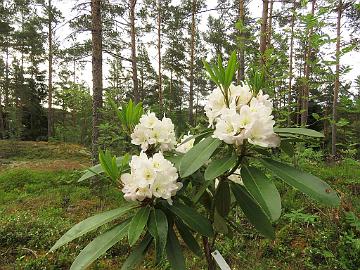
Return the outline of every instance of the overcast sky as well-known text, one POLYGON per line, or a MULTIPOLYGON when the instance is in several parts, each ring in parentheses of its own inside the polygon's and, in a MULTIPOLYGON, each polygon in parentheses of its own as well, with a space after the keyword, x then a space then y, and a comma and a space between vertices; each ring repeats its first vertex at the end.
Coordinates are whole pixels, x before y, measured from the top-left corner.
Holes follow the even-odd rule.
MULTIPOLYGON (((360 52, 351 52, 341 57, 341 64, 348 64, 352 69, 348 74, 342 77, 342 80, 353 81, 360 73, 360 52)), ((66 21, 76 16, 76 11, 72 11, 72 8, 79 0, 53 0, 53 4, 62 11, 66 21)), ((71 32, 70 28, 66 24, 61 26, 56 32, 56 37, 60 40, 63 47, 69 46, 70 42, 65 39, 71 32)), ((79 81, 85 81, 87 85, 91 88, 91 59, 89 58, 84 70, 78 75, 79 81)), ((252 17, 258 18, 261 16, 262 2, 261 0, 252 0, 248 6, 252 17)), ((155 47, 149 47, 149 55, 153 66, 157 71, 157 51, 155 47)), ((201 24, 200 28, 204 31, 206 28, 207 17, 210 15, 216 16, 216 11, 201 13, 201 24)), ((329 45, 327 49, 328 57, 334 56, 335 48, 335 43, 329 45)), ((217 0, 206 0, 207 8, 208 9, 214 8, 217 4, 217 0)), ((104 71, 104 86, 107 86, 106 79, 109 69, 105 61, 103 69, 104 71)), ((331 38, 335 38, 336 31, 333 29, 328 29, 327 31, 331 38)), ((343 40, 349 40, 349 33, 343 30, 342 35, 343 40)), ((275 3, 274 9, 282 7, 279 3, 275 3)), ((153 39, 151 35, 155 35, 155 33, 151 33, 146 39, 153 39)), ((83 36, 89 35, 91 34, 89 32, 83 36)), ((176 0, 173 2, 177 2, 180 0, 176 0)), ((333 16, 337 16, 334 13, 333 16)))

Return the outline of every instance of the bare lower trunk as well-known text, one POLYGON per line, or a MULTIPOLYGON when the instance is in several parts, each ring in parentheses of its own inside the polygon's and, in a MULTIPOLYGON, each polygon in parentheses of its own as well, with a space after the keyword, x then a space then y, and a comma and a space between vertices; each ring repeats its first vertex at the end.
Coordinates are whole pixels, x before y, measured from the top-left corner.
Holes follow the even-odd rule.
POLYGON ((190 51, 190 72, 189 93, 189 121, 190 125, 193 125, 194 121, 193 109, 194 89, 194 60, 195 40, 195 14, 196 0, 192 0, 192 15, 191 30, 190 51))
POLYGON ((158 84, 159 90, 158 88, 159 94, 159 104, 160 114, 163 110, 163 106, 162 87, 162 83, 161 64, 161 2, 162 1, 158 0, 158 33, 158 71, 159 75, 158 80, 158 84))
POLYGON ((332 149, 332 155, 335 156, 337 151, 336 147, 336 143, 337 139, 336 135, 337 129, 336 131, 337 111, 337 103, 340 84, 340 51, 341 27, 342 5, 342 0, 339 0, 338 8, 337 13, 338 11, 337 18, 337 28, 336 49, 336 61, 335 82, 334 86, 333 105, 333 110, 332 115, 333 113, 332 134, 332 143, 331 141, 332 149))
POLYGON ((52 85, 52 74, 53 70, 52 66, 53 62, 53 56, 52 25, 52 17, 51 4, 51 0, 49 0, 48 3, 48 13, 49 11, 48 18, 48 51, 49 49, 48 56, 48 139, 52 137, 53 135, 53 119, 52 100, 52 96, 53 92, 52 85))
POLYGON ((241 23, 242 30, 241 28, 239 35, 240 36, 239 47, 239 63, 238 78, 237 76, 238 84, 240 81, 244 81, 245 77, 244 75, 245 69, 245 33, 244 29, 245 25, 245 15, 244 0, 239 0, 239 20, 241 23))
MULTIPOLYGON (((309 95, 309 89, 310 69, 311 65, 310 65, 312 49, 311 39, 313 32, 313 27, 310 27, 310 28, 307 40, 308 44, 307 48, 305 52, 305 65, 304 74, 305 78, 304 83, 302 96, 301 121, 301 126, 306 126, 307 122, 308 115, 309 95)), ((315 6, 316 0, 312 0, 312 4, 311 15, 314 16, 315 6)))
POLYGON ((91 3, 92 25, 92 65, 93 87, 93 107, 92 140, 92 153, 93 163, 97 163, 98 159, 98 149, 99 127, 101 119, 102 95, 102 33, 101 10, 101 0, 92 0, 91 3))
POLYGON ((267 32, 268 12, 268 4, 269 4, 268 0, 264 0, 262 1, 263 3, 262 16, 260 30, 260 63, 263 67, 264 66, 266 61, 264 57, 264 54, 266 50, 267 46, 267 32))
POLYGON ((288 114, 287 121, 289 127, 291 124, 291 111, 292 93, 292 89, 293 69, 293 56, 294 38, 294 34, 295 14, 295 0, 294 3, 292 11, 291 24, 290 42, 290 46, 289 65, 289 75, 288 94, 288 99, 287 103, 288 109, 288 114))
POLYGON ((130 25, 131 45, 131 55, 132 69, 133 89, 133 94, 135 102, 139 102, 140 98, 139 97, 138 85, 137 70, 136 48, 136 42, 135 21, 135 12, 136 0, 130 0, 130 25))

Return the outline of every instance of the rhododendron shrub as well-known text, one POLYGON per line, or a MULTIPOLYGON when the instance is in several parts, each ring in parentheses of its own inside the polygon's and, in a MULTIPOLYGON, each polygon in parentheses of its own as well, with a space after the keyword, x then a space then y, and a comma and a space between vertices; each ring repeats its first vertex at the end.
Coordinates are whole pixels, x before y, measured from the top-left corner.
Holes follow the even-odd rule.
POLYGON ((51 249, 51 252, 75 239, 110 222, 114 225, 107 231, 97 237, 84 248, 72 264, 71 269, 84 269, 115 244, 126 237, 132 250, 121 269, 133 269, 143 260, 148 250, 154 249, 154 265, 167 258, 172 269, 186 269, 179 237, 195 255, 205 257, 210 269, 216 269, 211 255, 218 236, 233 234, 232 229, 240 226, 233 217, 232 212, 241 210, 258 232, 266 237, 274 238, 272 223, 281 217, 281 204, 280 195, 273 181, 266 176, 265 170, 319 202, 332 206, 338 205, 339 199, 335 191, 327 184, 318 178, 279 161, 271 151, 272 148, 285 149, 298 140, 303 140, 307 137, 318 138, 324 137, 321 133, 303 128, 285 128, 275 127, 272 102, 257 76, 237 85, 233 83, 234 74, 237 69, 236 54, 233 52, 225 68, 220 58, 217 64, 204 63, 209 76, 216 86, 206 100, 205 111, 209 124, 208 128, 197 134, 188 134, 176 140, 174 123, 164 115, 161 120, 151 111, 144 113, 141 105, 130 102, 117 111, 118 117, 132 144, 139 146, 138 153, 125 154, 119 157, 113 156, 107 151, 99 153, 100 164, 89 169, 78 181, 83 181, 97 175, 104 174, 121 190, 124 200, 118 208, 95 215, 77 224, 62 236, 51 249))

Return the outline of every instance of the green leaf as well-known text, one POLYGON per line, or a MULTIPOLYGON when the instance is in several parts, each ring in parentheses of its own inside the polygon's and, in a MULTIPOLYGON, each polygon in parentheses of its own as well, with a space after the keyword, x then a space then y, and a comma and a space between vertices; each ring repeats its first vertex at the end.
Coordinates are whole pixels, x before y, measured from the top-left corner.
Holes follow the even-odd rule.
MULTIPOLYGON (((92 177, 96 175, 98 175, 104 172, 104 170, 101 165, 102 164, 98 164, 88 169, 87 170, 85 173, 78 181, 79 182, 83 181, 92 177)), ((116 163, 119 168, 120 166, 121 168, 122 164, 123 157, 117 157, 116 159, 116 163)))
POLYGON ((249 220, 251 224, 253 224, 256 229, 265 236, 272 239, 274 238, 274 231, 272 226, 269 220, 267 215, 264 213, 262 209, 256 202, 243 186, 239 185, 240 184, 231 183, 231 188, 237 202, 244 213, 249 220))
POLYGON ((280 149, 286 153, 289 157, 293 157, 294 155, 294 145, 291 144, 289 140, 283 139, 280 144, 280 149))
POLYGON ((205 180, 211 180, 223 174, 234 167, 237 161, 237 157, 235 155, 231 155, 223 158, 222 159, 214 160, 210 163, 206 169, 204 174, 205 180))
POLYGON ((148 224, 148 227, 149 231, 155 240, 156 254, 156 261, 159 262, 163 256, 165 249, 167 239, 168 231, 168 222, 166 216, 162 210, 158 209, 153 209, 151 212, 148 224))
POLYGON ((230 192, 229 182, 226 180, 220 180, 215 193, 215 199, 214 197, 215 202, 215 206, 218 212, 222 217, 226 217, 228 214, 230 210, 231 199, 230 192))
POLYGON ((205 139, 197 144, 186 153, 183 157, 180 164, 180 177, 184 178, 192 174, 196 171, 206 162, 207 162, 216 149, 223 143, 219 140, 210 136, 205 139))
POLYGON ((312 175, 305 172, 300 171, 290 166, 274 160, 268 158, 264 159, 261 159, 262 164, 277 175, 277 176, 290 185, 296 188, 307 195, 316 200, 327 205, 338 206, 340 201, 335 191, 326 183, 317 177, 312 175))
POLYGON ((225 220, 218 212, 216 209, 214 212, 214 223, 213 221, 214 230, 221 233, 226 235, 227 234, 229 233, 229 230, 225 220))
POLYGON ((145 226, 148 220, 148 219, 150 212, 150 207, 147 206, 140 209, 131 220, 128 232, 128 238, 130 246, 133 246, 139 238, 144 229, 145 226))
POLYGON ((290 134, 303 135, 311 137, 323 138, 324 136, 323 134, 314 130, 305 128, 275 128, 274 131, 276 133, 286 133, 290 134))
POLYGON ((201 249, 199 245, 189 229, 180 219, 176 219, 175 222, 177 228, 183 240, 190 250, 196 255, 200 257, 202 254, 201 249))
POLYGON ((169 227, 167 244, 166 246, 166 250, 168 261, 170 262, 171 268, 171 269, 178 270, 186 270, 184 257, 183 255, 180 244, 172 227, 169 227))
POLYGON ((231 83, 233 79, 233 77, 235 73, 237 62, 237 58, 236 51, 233 51, 229 59, 225 74, 225 81, 226 87, 230 86, 231 83))
POLYGON ((105 224, 122 216, 132 209, 138 206, 137 204, 127 204, 119 208, 102 213, 88 218, 84 220, 77 224, 64 234, 55 244, 50 250, 50 252, 53 251, 67 243, 105 224))
POLYGON ((133 269, 137 266, 142 262, 143 262, 145 255, 149 247, 152 240, 152 238, 150 234, 146 234, 144 238, 139 244, 128 257, 124 263, 121 268, 121 270, 128 270, 133 269))
POLYGON ((248 191, 262 208, 272 221, 279 219, 281 212, 281 200, 280 195, 274 183, 266 177, 266 175, 259 170, 253 167, 244 166, 241 171, 241 174, 244 185, 248 191))
POLYGON ((208 219, 205 218, 198 213, 193 209, 192 208, 179 203, 177 204, 169 207, 170 210, 184 222, 193 230, 201 234, 202 235, 210 237, 213 235, 213 232, 211 224, 208 219))
POLYGON ((71 266, 70 270, 80 270, 85 269, 93 262, 101 256, 110 248, 122 239, 127 233, 129 221, 125 221, 125 222, 104 233, 97 237, 84 248, 76 258, 71 266))
POLYGON ((212 182, 211 181, 207 181, 203 183, 200 188, 192 199, 192 201, 195 205, 198 202, 208 187, 212 182))

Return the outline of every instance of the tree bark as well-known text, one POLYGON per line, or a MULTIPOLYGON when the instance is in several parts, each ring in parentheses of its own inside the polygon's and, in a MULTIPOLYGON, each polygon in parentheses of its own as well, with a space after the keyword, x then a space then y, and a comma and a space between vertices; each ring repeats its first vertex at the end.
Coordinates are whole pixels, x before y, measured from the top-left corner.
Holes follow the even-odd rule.
POLYGON ((295 0, 293 6, 292 10, 291 25, 290 42, 290 46, 289 65, 289 75, 288 94, 288 98, 287 102, 288 110, 288 114, 287 121, 289 127, 291 124, 291 109, 292 93, 292 89, 293 69, 293 56, 294 38, 294 34, 295 14, 295 2, 296 4, 295 0))
POLYGON ((243 31, 245 26, 245 13, 244 0, 239 0, 239 20, 241 23, 242 30, 241 28, 239 35, 240 39, 239 46, 239 65, 237 81, 240 83, 240 81, 244 81, 245 77, 245 32, 243 31))
POLYGON ((270 5, 268 18, 267 31, 267 44, 268 46, 271 42, 272 30, 272 20, 273 10, 274 0, 270 0, 270 5))
MULTIPOLYGON (((309 95, 309 87, 310 69, 310 65, 312 49, 311 39, 313 32, 313 27, 310 27, 308 37, 308 45, 305 51, 305 60, 304 77, 305 75, 303 90, 302 96, 301 117, 301 126, 306 126, 307 122, 308 115, 309 95)), ((312 17, 314 16, 316 0, 312 0, 312 4, 311 13, 312 17)))
POLYGON ((133 94, 135 102, 139 102, 140 100, 138 86, 137 68, 136 49, 136 39, 135 18, 135 12, 136 0, 130 0, 130 25, 131 45, 131 57, 132 69, 133 89, 133 94))
POLYGON ((5 138, 5 133, 4 120, 4 116, 2 104, 2 96, 3 94, 1 88, 0 91, 0 138, 3 139, 5 138))
POLYGON ((92 135, 92 153, 93 163, 97 163, 98 159, 98 146, 99 130, 99 126, 101 119, 102 97, 102 37, 101 5, 101 0, 92 0, 91 3, 92 30, 92 65, 93 87, 93 112, 92 135))
POLYGON ((189 93, 189 121, 190 125, 193 125, 194 121, 193 109, 194 89, 194 61, 195 41, 195 18, 196 4, 196 0, 192 0, 192 13, 191 30, 190 51, 190 72, 189 93))
POLYGON ((266 61, 264 57, 264 54, 266 50, 267 46, 267 32, 268 12, 268 4, 269 4, 268 0, 264 0, 262 1, 263 3, 262 16, 260 30, 260 63, 263 67, 264 66, 266 61))
POLYGON ((332 156, 336 156, 337 149, 336 148, 337 137, 336 135, 337 131, 336 127, 337 115, 337 103, 340 84, 340 50, 341 44, 340 46, 341 36, 341 27, 342 5, 342 0, 339 0, 338 6, 337 9, 337 27, 336 48, 336 61, 335 82, 334 86, 333 103, 333 110, 332 115, 333 113, 332 130, 332 139, 331 143, 332 147, 332 156))
POLYGON ((157 6, 158 10, 158 19, 157 17, 158 23, 158 27, 157 31, 158 37, 158 70, 159 76, 158 78, 159 104, 160 113, 162 113, 163 109, 163 105, 162 88, 162 83, 161 64, 161 2, 162 1, 158 0, 157 6))
POLYGON ((53 60, 53 43, 52 38, 53 40, 52 31, 52 21, 51 0, 48 0, 48 53, 48 139, 53 136, 53 120, 52 99, 53 91, 52 82, 52 78, 53 66, 52 68, 53 60))

